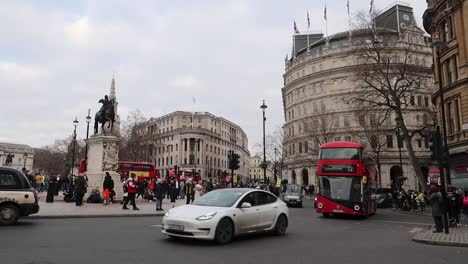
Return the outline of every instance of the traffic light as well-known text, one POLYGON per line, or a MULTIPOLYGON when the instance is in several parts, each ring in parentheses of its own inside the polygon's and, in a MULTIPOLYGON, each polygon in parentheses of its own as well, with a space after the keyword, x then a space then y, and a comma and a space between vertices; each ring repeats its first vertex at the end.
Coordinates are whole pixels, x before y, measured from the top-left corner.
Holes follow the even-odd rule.
POLYGON ((440 127, 438 126, 437 125, 436 130, 431 136, 430 142, 431 142, 430 146, 431 154, 431 160, 438 161, 440 161, 443 155, 442 142, 441 138, 440 127))
POLYGON ((240 156, 239 155, 235 153, 234 155, 233 153, 233 169, 236 170, 240 168, 240 159, 239 161, 240 156))

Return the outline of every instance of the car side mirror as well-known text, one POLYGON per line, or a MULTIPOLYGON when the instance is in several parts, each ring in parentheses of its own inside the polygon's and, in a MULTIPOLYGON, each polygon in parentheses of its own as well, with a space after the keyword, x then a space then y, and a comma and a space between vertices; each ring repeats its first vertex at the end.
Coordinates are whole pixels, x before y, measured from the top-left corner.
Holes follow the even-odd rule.
POLYGON ((245 202, 243 202, 241 206, 241 208, 248 208, 252 207, 251 203, 245 202))

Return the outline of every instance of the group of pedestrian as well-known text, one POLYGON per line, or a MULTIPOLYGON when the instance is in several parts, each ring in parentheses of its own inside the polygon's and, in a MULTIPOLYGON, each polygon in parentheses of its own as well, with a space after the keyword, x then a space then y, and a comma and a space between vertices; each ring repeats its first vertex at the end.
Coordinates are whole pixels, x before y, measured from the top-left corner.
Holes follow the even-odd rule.
POLYGON ((418 212, 424 212, 427 202, 426 196, 424 192, 420 192, 412 190, 407 192, 403 187, 400 191, 394 190, 392 194, 393 200, 393 207, 400 210, 418 212))

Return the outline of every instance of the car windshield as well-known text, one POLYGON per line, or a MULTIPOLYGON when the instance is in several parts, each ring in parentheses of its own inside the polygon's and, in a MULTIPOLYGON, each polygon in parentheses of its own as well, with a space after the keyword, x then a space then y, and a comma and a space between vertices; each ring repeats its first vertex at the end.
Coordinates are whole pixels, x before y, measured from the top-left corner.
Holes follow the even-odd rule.
POLYGON ((203 206, 226 207, 230 207, 247 191, 241 190, 228 190, 225 189, 221 190, 217 190, 209 192, 199 198, 192 203, 195 205, 203 206))
POLYGON ((328 176, 319 176, 319 194, 331 200, 336 201, 344 201, 361 202, 361 177, 350 177, 328 176))
POLYGON ((301 187, 298 185, 287 185, 286 192, 287 195, 299 195, 301 191, 301 187))

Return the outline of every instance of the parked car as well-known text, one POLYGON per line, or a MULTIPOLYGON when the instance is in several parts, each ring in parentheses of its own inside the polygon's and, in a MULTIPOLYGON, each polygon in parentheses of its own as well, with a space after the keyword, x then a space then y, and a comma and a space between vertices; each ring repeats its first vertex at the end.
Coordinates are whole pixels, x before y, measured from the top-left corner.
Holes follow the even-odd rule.
POLYGON ((11 225, 16 223, 19 218, 36 213, 39 211, 37 192, 32 188, 30 183, 24 174, 20 171, 16 169, 5 167, 0 167, 0 225, 11 225))
POLYGON ((302 207, 302 201, 303 197, 302 192, 302 188, 300 185, 294 184, 289 184, 286 186, 286 190, 283 197, 283 201, 289 206, 293 206, 302 207))
POLYGON ((233 188, 231 189, 222 189, 214 190, 200 197, 191 204, 173 208, 168 211, 163 218, 162 225, 162 233, 167 235, 172 238, 176 238, 181 237, 208 240, 214 240, 221 245, 229 242, 238 235, 269 231, 273 232, 277 235, 284 235, 288 226, 288 209, 285 203, 270 193, 262 190, 243 188, 233 188))

